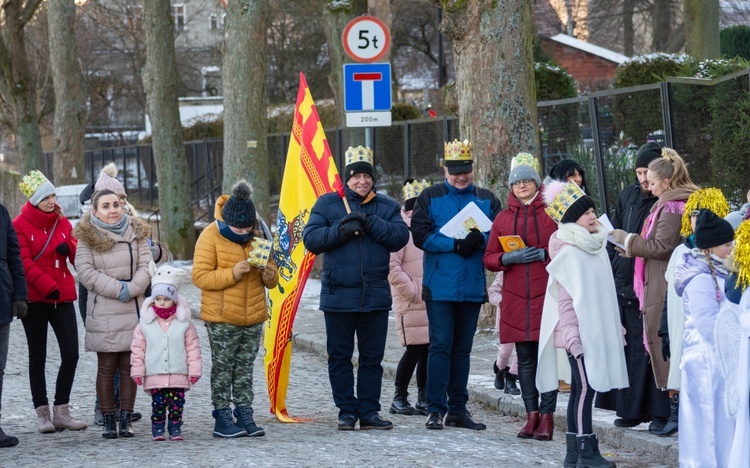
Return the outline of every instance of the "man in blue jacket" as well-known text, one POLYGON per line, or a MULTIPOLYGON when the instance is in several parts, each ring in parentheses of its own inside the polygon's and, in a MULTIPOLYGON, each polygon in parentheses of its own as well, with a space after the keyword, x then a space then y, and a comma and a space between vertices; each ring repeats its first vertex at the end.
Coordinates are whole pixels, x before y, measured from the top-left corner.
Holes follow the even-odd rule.
POLYGON ((472 201, 491 221, 501 211, 501 203, 490 191, 473 185, 473 163, 470 143, 455 141, 445 144, 444 183, 431 186, 420 194, 413 212, 411 230, 415 245, 424 251, 424 271, 422 296, 426 303, 429 325, 430 341, 426 395, 429 402, 426 428, 431 429, 443 429, 443 416, 446 425, 482 431, 486 426, 473 420, 467 409, 470 356, 479 313, 482 303, 487 301, 483 255, 487 244, 488 232, 481 232, 475 228, 463 239, 454 239, 438 231, 472 201))
POLYGON ((320 197, 313 206, 309 220, 303 231, 303 241, 306 249, 316 255, 324 254, 321 282, 320 309, 324 312, 327 338, 328 370, 334 401, 339 410, 338 430, 353 430, 358 419, 360 429, 392 429, 392 423, 379 417, 383 370, 381 364, 384 354, 388 324, 388 315, 392 302, 388 280, 390 253, 402 249, 409 240, 409 230, 401 217, 399 202, 385 195, 377 194, 374 188, 374 167, 372 163, 372 151, 368 148, 360 146, 346 150, 345 184, 344 191, 351 210, 348 214, 344 201, 337 193, 329 193, 320 197), (352 360, 356 333, 359 353, 356 397, 354 391, 354 377, 352 360))
MULTIPOLYGON (((9 344, 10 324, 14 316, 19 319, 25 317, 27 310, 27 288, 18 240, 7 209, 0 203, 0 410, 1 408, 2 392, 4 371, 6 366, 9 344)), ((5 434, 0 427, 0 447, 11 447, 18 444, 18 438, 5 434)))

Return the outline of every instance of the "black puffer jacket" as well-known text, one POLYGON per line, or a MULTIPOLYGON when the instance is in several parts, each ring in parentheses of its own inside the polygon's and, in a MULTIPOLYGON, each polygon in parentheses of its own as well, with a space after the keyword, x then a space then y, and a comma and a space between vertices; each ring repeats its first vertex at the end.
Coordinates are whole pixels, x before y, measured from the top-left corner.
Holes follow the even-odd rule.
POLYGON ((4 206, 0 204, 0 326, 10 323, 13 319, 11 306, 14 301, 27 301, 27 288, 22 260, 21 259, 19 243, 8 211, 4 206))
MULTIPOLYGON (((621 193, 617 203, 615 215, 611 220, 614 229, 621 229, 629 233, 640 234, 643 225, 652 207, 658 199, 650 194, 644 196, 639 183, 635 182, 624 189, 621 193)), ((638 307, 638 301, 633 288, 633 280, 635 259, 622 257, 614 251, 613 245, 609 243, 608 250, 612 265, 619 303, 620 307, 638 307)))

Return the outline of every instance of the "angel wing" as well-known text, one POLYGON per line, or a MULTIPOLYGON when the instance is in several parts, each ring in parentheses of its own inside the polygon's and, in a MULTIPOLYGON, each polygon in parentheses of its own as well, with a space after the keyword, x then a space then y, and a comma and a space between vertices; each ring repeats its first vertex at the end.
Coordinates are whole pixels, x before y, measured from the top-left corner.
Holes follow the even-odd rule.
POLYGON ((728 300, 724 300, 718 315, 715 327, 715 337, 717 345, 717 352, 725 382, 725 389, 724 402, 727 415, 733 419, 736 415, 739 404, 738 374, 739 352, 741 337, 741 329, 739 319, 739 307, 728 300))

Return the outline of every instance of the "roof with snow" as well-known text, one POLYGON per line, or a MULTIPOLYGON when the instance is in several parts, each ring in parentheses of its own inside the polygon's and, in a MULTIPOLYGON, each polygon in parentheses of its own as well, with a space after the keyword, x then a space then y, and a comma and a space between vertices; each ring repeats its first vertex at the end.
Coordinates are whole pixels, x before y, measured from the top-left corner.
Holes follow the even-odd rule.
POLYGON ((589 43, 564 34, 558 34, 547 39, 581 50, 609 61, 619 64, 623 63, 629 59, 629 57, 618 53, 600 46, 589 43))

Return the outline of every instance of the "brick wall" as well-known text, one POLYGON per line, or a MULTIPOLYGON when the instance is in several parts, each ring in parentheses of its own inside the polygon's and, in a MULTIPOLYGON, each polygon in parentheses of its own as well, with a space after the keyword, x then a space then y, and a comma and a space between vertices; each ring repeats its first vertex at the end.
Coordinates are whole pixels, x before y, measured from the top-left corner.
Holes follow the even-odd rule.
POLYGON ((566 69, 569 74, 574 78, 577 83, 579 91, 598 91, 608 88, 611 80, 615 75, 615 70, 618 64, 600 57, 563 44, 558 43, 547 39, 543 39, 542 44, 546 53, 551 56, 558 65, 566 69))

